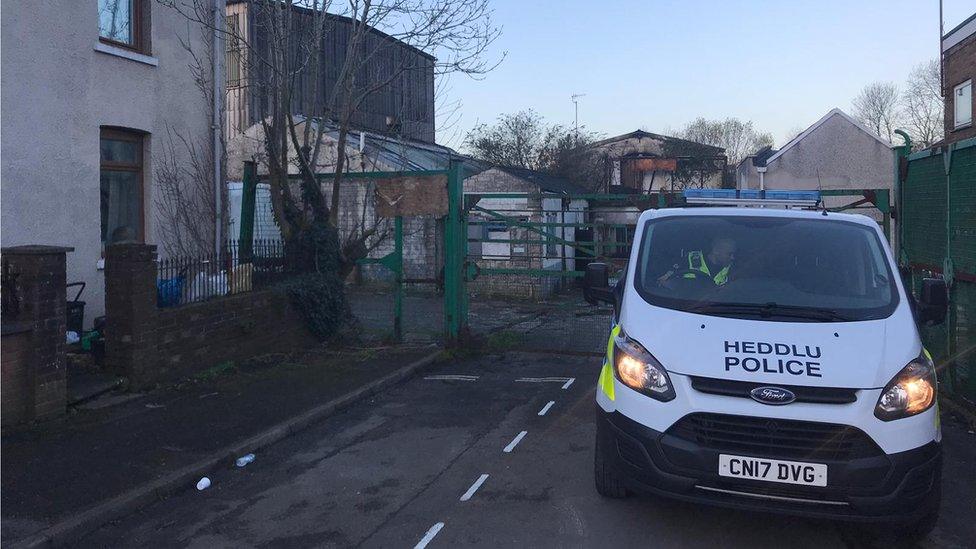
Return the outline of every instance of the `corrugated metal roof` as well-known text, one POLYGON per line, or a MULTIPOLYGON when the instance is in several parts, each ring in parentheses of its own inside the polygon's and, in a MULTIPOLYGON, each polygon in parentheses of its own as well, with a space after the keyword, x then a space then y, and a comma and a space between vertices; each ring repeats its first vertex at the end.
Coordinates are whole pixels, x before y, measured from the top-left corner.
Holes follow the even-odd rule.
MULTIPOLYGON (((449 147, 401 137, 389 136, 357 130, 350 130, 347 135, 347 146, 358 150, 361 142, 364 156, 395 171, 438 170, 448 170, 451 160, 464 162, 463 170, 465 178, 490 168, 489 164, 459 153, 449 147)), ((323 136, 336 141, 339 136, 339 128, 329 121, 323 131, 323 136)))
POLYGON ((500 170, 539 187, 542 191, 569 194, 583 194, 586 190, 564 178, 529 169, 510 167, 495 166, 496 169, 500 170))

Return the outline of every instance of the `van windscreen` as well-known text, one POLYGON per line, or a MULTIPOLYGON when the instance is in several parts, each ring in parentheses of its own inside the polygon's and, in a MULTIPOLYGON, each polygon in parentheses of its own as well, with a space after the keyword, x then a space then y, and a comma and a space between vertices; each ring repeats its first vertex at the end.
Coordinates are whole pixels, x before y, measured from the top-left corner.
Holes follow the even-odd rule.
POLYGON ((657 306, 710 315, 778 321, 857 321, 887 318, 898 305, 898 294, 884 249, 876 232, 869 227, 841 220, 734 216, 696 216, 666 217, 649 221, 643 233, 635 275, 635 286, 645 301, 657 306))

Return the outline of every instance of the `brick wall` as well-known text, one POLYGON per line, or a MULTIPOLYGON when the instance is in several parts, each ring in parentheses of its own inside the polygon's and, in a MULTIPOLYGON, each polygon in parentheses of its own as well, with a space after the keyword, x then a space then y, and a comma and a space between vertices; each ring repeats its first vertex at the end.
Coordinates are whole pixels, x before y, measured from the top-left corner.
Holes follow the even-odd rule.
MULTIPOLYGON (((955 86, 971 78, 976 84, 976 35, 971 35, 945 52, 943 62, 945 109, 945 143, 951 143, 976 136, 976 123, 958 130, 954 129, 954 104, 955 98, 953 92, 955 86)), ((973 101, 976 103, 976 95, 972 95, 973 101)), ((972 111, 976 114, 976 104, 972 111)))
POLYGON ((106 361, 109 367, 128 378, 132 387, 138 389, 193 374, 226 361, 235 361, 271 353, 283 353, 306 347, 314 342, 298 312, 290 305, 287 297, 268 289, 221 297, 176 308, 159 309, 156 305, 156 279, 155 246, 136 244, 109 246, 106 259, 106 361))
POLYGON ((11 273, 16 274, 15 290, 20 312, 12 319, 9 311, 4 311, 2 366, 2 422, 4 426, 35 420, 49 419, 65 413, 66 403, 65 320, 66 296, 66 254, 71 248, 44 246, 19 246, 2 249, 3 261, 11 273))
POLYGON ((31 330, 27 327, 8 330, 6 326, 2 339, 2 353, 0 353, 0 364, 2 364, 2 383, 0 383, 0 415, 4 425, 23 422, 27 417, 31 397, 28 370, 30 362, 30 348, 31 330))

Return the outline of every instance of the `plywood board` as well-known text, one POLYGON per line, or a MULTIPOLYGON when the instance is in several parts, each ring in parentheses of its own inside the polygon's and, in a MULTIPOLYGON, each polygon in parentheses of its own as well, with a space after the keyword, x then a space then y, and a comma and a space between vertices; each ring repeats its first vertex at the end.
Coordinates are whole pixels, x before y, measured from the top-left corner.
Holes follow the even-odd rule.
POLYGON ((438 217, 445 216, 448 210, 447 175, 433 175, 431 176, 410 176, 386 178, 377 180, 375 193, 376 199, 376 212, 378 216, 387 218, 401 216, 433 215, 438 217))

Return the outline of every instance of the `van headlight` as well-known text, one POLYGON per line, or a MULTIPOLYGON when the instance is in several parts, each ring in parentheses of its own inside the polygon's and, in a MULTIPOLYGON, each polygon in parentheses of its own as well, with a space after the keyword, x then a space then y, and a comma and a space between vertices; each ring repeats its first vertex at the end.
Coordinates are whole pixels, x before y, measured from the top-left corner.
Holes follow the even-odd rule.
POLYGON ((932 361, 924 350, 922 354, 907 365, 886 385, 880 396, 875 409, 875 416, 884 421, 890 421, 919 414, 929 409, 935 403, 937 388, 937 381, 935 369, 932 361))
POLYGON ((628 387, 660 401, 666 402, 675 398, 675 393, 666 371, 659 361, 655 358, 641 345, 628 337, 621 331, 614 341, 614 370, 619 381, 628 387))

